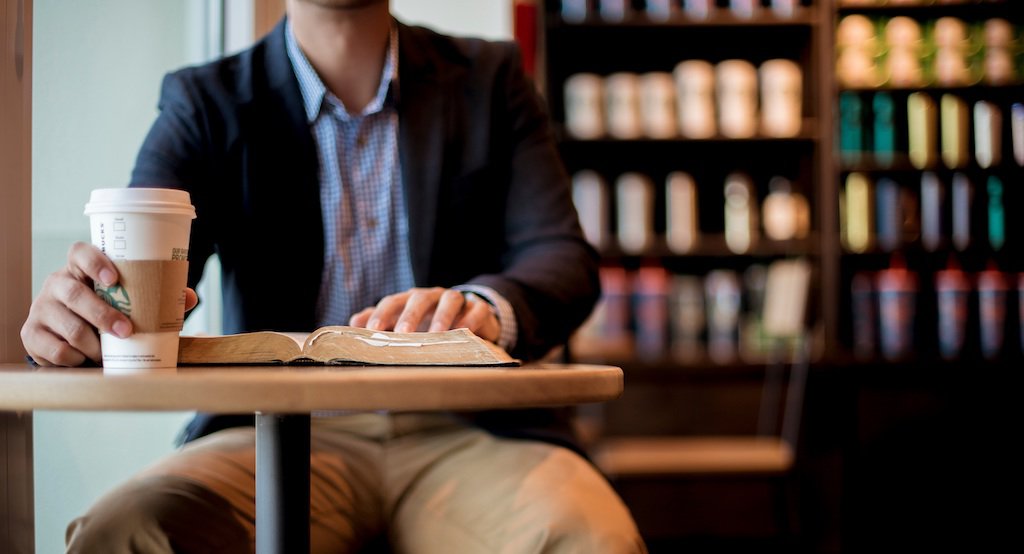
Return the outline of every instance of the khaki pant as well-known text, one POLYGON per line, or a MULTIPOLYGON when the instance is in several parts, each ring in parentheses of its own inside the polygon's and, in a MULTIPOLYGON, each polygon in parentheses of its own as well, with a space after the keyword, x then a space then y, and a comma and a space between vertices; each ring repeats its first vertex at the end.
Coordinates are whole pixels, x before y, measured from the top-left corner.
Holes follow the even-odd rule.
MULTIPOLYGON (((366 413, 313 419, 311 439, 311 551, 317 553, 351 553, 378 534, 387 533, 391 548, 400 553, 633 553, 646 551, 628 511, 601 475, 588 462, 567 449, 538 442, 499 438, 444 414, 388 414, 366 413)), ((115 554, 180 552, 247 553, 254 551, 255 430, 249 427, 225 430, 193 442, 104 496, 86 514, 68 525, 68 552, 115 554)))

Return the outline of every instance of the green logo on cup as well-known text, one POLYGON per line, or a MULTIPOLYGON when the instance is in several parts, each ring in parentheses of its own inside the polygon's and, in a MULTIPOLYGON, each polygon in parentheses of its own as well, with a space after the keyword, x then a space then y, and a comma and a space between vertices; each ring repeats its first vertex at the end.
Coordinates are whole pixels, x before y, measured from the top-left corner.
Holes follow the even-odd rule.
POLYGON ((127 316, 131 315, 131 301, 125 288, 119 284, 108 287, 96 286, 95 290, 102 299, 116 309, 127 316))

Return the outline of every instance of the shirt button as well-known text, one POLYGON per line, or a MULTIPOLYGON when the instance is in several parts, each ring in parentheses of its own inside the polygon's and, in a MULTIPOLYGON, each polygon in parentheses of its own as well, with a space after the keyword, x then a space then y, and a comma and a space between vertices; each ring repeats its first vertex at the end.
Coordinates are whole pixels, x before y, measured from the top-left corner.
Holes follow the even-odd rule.
POLYGON ((368 218, 366 222, 367 228, 372 229, 376 228, 377 224, 378 223, 377 218, 371 217, 372 218, 368 218))
POLYGON ((360 134, 357 138, 357 145, 360 147, 365 147, 367 140, 364 134, 360 134))

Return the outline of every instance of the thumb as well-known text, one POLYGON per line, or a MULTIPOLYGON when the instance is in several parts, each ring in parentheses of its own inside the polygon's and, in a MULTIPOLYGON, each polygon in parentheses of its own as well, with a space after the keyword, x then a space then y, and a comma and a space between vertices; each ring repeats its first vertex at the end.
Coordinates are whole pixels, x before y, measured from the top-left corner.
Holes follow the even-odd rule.
POLYGON ((196 292, 191 288, 185 288, 185 311, 187 312, 195 308, 198 303, 198 297, 196 292))

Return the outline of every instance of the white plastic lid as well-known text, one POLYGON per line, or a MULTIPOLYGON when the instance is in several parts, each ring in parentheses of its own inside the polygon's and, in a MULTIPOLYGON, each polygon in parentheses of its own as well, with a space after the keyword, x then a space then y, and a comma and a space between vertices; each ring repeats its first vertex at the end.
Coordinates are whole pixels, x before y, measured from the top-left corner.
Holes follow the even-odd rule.
POLYGON ((89 215, 105 213, 143 213, 177 215, 187 216, 191 219, 195 219, 196 215, 194 207, 191 203, 189 192, 183 190, 160 188, 110 188, 108 189, 95 189, 91 192, 89 201, 85 207, 84 214, 89 215))

